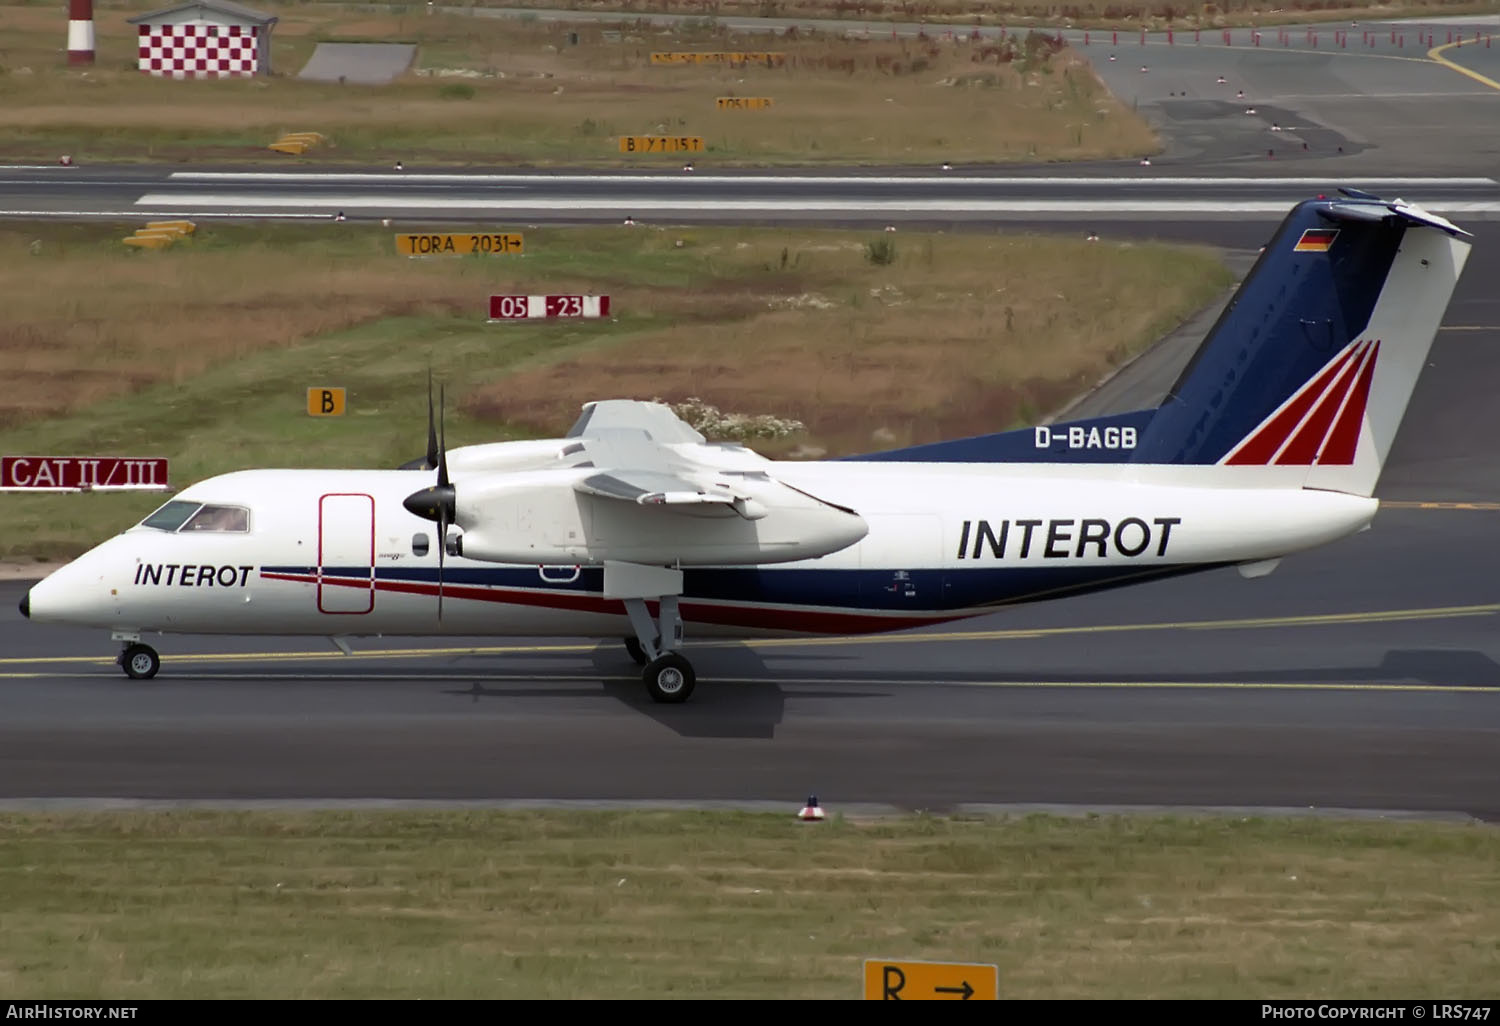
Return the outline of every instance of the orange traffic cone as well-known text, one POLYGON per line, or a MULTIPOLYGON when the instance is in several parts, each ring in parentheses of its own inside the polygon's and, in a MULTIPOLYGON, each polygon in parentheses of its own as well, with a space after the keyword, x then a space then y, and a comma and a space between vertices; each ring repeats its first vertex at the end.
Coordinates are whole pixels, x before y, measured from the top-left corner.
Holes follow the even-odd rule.
POLYGON ((807 803, 798 814, 799 820, 808 821, 816 821, 823 820, 825 816, 824 810, 820 807, 816 796, 813 795, 808 798, 807 803))

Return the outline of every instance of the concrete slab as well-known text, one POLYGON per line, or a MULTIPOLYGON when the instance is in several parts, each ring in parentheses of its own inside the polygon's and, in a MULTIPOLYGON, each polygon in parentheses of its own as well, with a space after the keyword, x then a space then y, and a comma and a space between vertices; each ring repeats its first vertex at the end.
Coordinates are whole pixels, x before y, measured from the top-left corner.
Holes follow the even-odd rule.
POLYGON ((298 77, 304 79, 356 84, 387 84, 406 72, 411 67, 416 55, 416 45, 405 44, 320 43, 298 77))

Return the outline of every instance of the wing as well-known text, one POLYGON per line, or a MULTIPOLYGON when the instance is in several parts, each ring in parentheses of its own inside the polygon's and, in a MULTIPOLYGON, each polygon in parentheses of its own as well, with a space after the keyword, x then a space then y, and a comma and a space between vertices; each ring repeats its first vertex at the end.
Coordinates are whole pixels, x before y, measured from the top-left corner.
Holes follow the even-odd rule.
POLYGON ((678 417, 668 405, 632 400, 601 400, 586 403, 580 416, 567 433, 568 438, 599 438, 611 433, 623 431, 641 433, 650 439, 663 444, 687 443, 700 444, 705 442, 704 436, 678 417))
POLYGON ((574 489, 580 493, 645 505, 689 507, 704 511, 707 506, 731 510, 748 519, 758 519, 766 514, 764 507, 753 499, 748 490, 728 485, 723 475, 688 462, 664 446, 673 443, 703 444, 704 438, 663 405, 623 400, 591 402, 568 435, 576 440, 564 449, 565 455, 585 454, 586 462, 574 466, 592 466, 597 472, 575 482, 574 489))

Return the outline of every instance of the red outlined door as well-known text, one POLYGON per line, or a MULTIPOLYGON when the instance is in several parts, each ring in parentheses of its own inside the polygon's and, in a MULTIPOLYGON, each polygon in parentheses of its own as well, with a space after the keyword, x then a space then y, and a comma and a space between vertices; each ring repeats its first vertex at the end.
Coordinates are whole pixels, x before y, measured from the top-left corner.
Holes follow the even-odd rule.
POLYGON ((364 614, 372 611, 374 603, 374 498, 368 494, 334 493, 322 495, 319 504, 319 522, 317 602, 319 611, 328 614, 364 614))

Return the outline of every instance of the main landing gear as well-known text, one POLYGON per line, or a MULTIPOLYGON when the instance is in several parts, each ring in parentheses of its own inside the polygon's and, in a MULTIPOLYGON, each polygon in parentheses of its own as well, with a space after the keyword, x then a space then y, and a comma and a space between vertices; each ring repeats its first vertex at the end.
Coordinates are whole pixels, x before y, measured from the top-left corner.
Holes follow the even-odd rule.
POLYGON ((690 662, 677 650, 682 644, 683 630, 678 608, 678 596, 661 596, 658 621, 654 623, 643 598, 627 598, 624 603, 637 636, 625 639, 626 648, 637 664, 643 667, 642 677, 651 698, 659 703, 682 703, 689 698, 695 686, 695 674, 690 662))
POLYGON ((637 664, 643 667, 642 677, 651 698, 656 702, 673 704, 686 702, 695 687, 695 674, 690 663, 679 651, 683 638, 683 626, 678 606, 681 589, 681 571, 640 565, 605 562, 605 597, 622 599, 636 636, 625 638, 626 649, 637 664), (654 621, 646 604, 649 597, 659 603, 658 616, 654 621))

